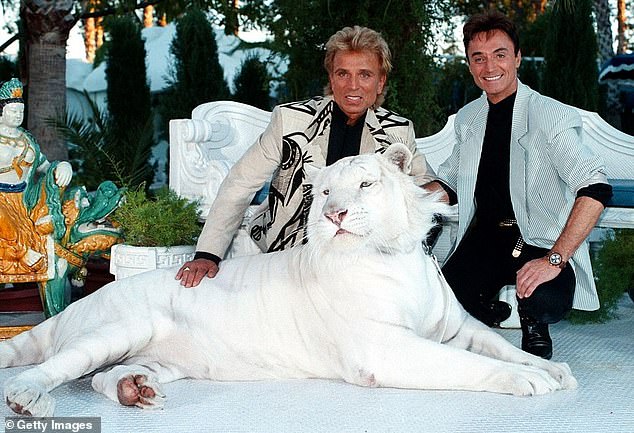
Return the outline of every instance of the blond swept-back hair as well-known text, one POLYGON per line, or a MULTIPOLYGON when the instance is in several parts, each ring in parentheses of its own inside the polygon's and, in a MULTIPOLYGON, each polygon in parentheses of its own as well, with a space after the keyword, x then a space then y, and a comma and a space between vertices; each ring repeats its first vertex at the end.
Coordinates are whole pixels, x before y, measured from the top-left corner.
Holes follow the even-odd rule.
MULTIPOLYGON (((392 69, 391 54, 387 43, 381 35, 381 34, 367 27, 355 26, 353 27, 345 27, 331 36, 325 46, 326 50, 324 65, 326 70, 329 75, 333 72, 333 65, 335 54, 341 51, 368 51, 377 55, 381 66, 381 72, 387 76, 392 69)), ((380 106, 385 101, 386 86, 384 86, 382 91, 377 97, 376 106, 380 106)), ((324 95, 330 95, 333 93, 329 82, 324 89, 324 95)))

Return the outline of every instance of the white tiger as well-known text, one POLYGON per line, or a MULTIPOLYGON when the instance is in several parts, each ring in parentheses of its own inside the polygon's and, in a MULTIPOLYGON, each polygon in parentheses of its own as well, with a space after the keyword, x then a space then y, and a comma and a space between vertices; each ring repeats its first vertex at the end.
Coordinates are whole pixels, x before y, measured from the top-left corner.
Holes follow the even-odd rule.
POLYGON ((8 380, 4 387, 7 404, 18 413, 45 417, 54 413, 54 401, 49 392, 60 384, 107 366, 115 366, 92 376, 94 389, 123 404, 149 408, 162 407, 164 398, 159 384, 183 378, 226 380, 244 380, 294 378, 336 378, 356 385, 425 389, 486 391, 528 396, 577 386, 567 364, 547 361, 523 352, 465 312, 443 280, 432 257, 425 255, 421 241, 433 225, 432 216, 449 208, 414 184, 411 178, 398 169, 408 168, 411 155, 404 145, 394 144, 382 155, 365 155, 347 158, 320 171, 314 183, 314 199, 309 216, 307 245, 282 252, 224 260, 217 275, 194 288, 184 288, 174 278, 175 270, 156 270, 113 282, 28 331, 0 344, 0 367, 41 363, 8 380))

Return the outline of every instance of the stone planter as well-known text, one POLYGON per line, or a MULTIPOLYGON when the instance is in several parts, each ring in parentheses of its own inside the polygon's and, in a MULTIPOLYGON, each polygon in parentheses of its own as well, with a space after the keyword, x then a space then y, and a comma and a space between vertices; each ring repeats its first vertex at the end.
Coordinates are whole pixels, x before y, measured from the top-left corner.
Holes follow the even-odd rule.
POLYGON ((116 244, 111 248, 110 267, 110 273, 114 275, 116 280, 150 270, 180 266, 185 262, 193 258, 196 246, 146 247, 132 246, 124 244, 116 244))

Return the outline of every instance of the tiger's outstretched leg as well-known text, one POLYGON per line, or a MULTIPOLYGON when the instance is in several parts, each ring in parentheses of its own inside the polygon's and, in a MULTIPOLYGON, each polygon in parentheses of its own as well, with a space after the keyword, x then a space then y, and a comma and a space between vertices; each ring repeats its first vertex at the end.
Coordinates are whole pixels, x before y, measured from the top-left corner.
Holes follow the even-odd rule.
POLYGON ((549 361, 528 353, 516 347, 500 335, 471 316, 467 316, 457 331, 446 344, 455 347, 492 358, 517 364, 535 367, 544 370, 560 384, 563 389, 573 389, 577 387, 577 383, 568 364, 549 361))
POLYGON ((376 385, 386 387, 421 389, 485 391, 522 396, 543 394, 565 388, 562 384, 543 369, 532 366, 513 363, 481 355, 462 349, 421 338, 411 331, 396 329, 382 335, 380 339, 383 343, 379 351, 371 356, 361 360, 361 366, 365 372, 374 376, 376 385))
POLYGON ((142 364, 118 365, 109 370, 95 374, 92 380, 92 385, 95 390, 103 394, 112 400, 126 406, 135 406, 145 409, 159 409, 163 407, 165 398, 159 384, 173 381, 185 377, 179 370, 154 362, 142 364))
POLYGON ((80 377, 102 367, 112 364, 141 350, 151 338, 152 334, 149 327, 137 326, 134 333, 127 334, 127 338, 122 338, 118 330, 119 326, 105 326, 98 331, 76 336, 71 341, 60 347, 58 351, 41 364, 24 371, 6 382, 4 388, 5 401, 10 408, 17 413, 39 417, 53 416, 54 410, 54 401, 49 392, 61 384, 80 377))

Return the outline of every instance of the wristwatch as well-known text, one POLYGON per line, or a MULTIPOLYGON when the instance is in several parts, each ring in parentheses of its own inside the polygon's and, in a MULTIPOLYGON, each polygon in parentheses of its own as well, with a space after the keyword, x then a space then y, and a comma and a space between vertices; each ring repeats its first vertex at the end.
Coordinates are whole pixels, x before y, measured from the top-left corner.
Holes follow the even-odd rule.
POLYGON ((551 266, 557 267, 561 269, 562 269, 566 266, 566 262, 563 259, 560 253, 554 251, 550 251, 547 255, 546 258, 551 266))

